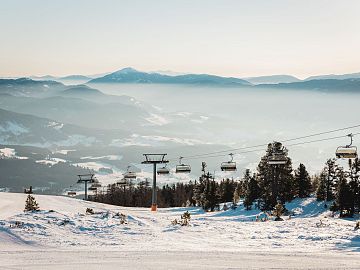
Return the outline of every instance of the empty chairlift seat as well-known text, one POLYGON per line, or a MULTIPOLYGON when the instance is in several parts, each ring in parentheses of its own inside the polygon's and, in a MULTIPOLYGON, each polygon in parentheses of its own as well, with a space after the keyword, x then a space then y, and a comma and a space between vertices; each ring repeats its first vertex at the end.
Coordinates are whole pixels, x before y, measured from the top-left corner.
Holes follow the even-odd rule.
POLYGON ((189 165, 184 164, 180 164, 176 166, 176 173, 190 173, 191 171, 191 166, 189 165))
POLYGON ((357 158, 357 148, 356 146, 352 146, 353 140, 353 134, 349 134, 346 136, 350 137, 350 144, 345 146, 340 146, 336 149, 336 153, 335 153, 337 158, 347 158, 351 159, 353 158, 357 158))
POLYGON ((268 158, 268 164, 271 165, 284 165, 286 164, 288 160, 286 156, 282 154, 274 154, 268 158))
POLYGON ((237 169, 236 164, 237 163, 233 161, 233 154, 231 154, 233 153, 229 154, 231 158, 231 160, 226 162, 222 162, 221 165, 221 171, 236 171, 237 169))
POLYGON ((169 169, 165 166, 157 169, 157 174, 160 175, 165 175, 169 174, 169 169))
POLYGON ((128 184, 128 181, 124 178, 123 178, 119 180, 115 183, 120 186, 124 186, 128 184))
POLYGON ((191 171, 191 166, 189 165, 184 164, 181 162, 183 157, 180 157, 179 161, 179 165, 176 165, 176 173, 190 173, 191 171))
POLYGON ((130 171, 130 165, 129 167, 128 165, 127 170, 124 174, 124 178, 127 179, 136 179, 137 175, 136 176, 136 172, 130 171))
POLYGON ((336 157, 339 158, 347 158, 351 159, 353 158, 357 158, 357 147, 353 146, 347 147, 341 147, 341 146, 337 148, 336 153, 336 157))

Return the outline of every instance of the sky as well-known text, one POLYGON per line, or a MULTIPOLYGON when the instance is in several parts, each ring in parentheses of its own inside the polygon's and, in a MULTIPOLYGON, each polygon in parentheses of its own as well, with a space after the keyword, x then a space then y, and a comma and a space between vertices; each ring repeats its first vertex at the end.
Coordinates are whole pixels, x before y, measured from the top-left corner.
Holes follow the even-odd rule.
POLYGON ((0 0, 0 76, 5 77, 17 76, 44 75, 48 74, 59 76, 74 74, 90 75, 113 71, 130 66, 143 71, 170 70, 180 72, 218 74, 216 75, 242 77, 279 74, 290 74, 302 78, 313 75, 360 72, 360 29, 360 0, 331 1, 327 0, 310 0, 306 1, 278 0, 217 0, 142 0, 51 0, 0 0))

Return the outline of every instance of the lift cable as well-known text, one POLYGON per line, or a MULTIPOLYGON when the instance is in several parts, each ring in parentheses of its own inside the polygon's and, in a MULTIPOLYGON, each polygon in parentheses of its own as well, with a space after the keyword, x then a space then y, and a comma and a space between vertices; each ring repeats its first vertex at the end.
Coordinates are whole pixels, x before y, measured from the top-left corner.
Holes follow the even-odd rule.
MULTIPOLYGON (((239 150, 252 148, 263 147, 269 145, 267 144, 264 144, 260 145, 245 147, 240 148, 214 152, 205 154, 182 157, 187 160, 203 158, 203 157, 210 158, 228 156, 228 152, 231 151, 234 155, 255 152, 264 151, 264 149, 263 148, 244 151, 235 152, 232 150, 239 150)), ((340 135, 342 136, 338 136, 320 139, 302 142, 290 144, 286 145, 288 146, 297 146, 312 143, 337 139, 341 138, 348 137, 348 135, 340 135)), ((295 138, 291 139, 284 140, 281 142, 287 142, 297 140, 304 138, 307 138, 321 135, 335 132, 343 130, 360 126, 360 125, 356 125, 358 126, 354 126, 335 130, 323 132, 295 138)), ((360 134, 360 132, 356 133, 353 133, 352 136, 355 136, 360 134)), ((176 160, 174 159, 169 159, 172 160, 176 160)))

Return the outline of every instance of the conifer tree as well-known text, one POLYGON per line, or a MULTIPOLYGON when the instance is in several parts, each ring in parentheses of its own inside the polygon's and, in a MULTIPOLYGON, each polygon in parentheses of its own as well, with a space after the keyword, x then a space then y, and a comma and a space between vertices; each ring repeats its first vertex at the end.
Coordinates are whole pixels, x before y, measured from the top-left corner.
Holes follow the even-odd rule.
POLYGON ((311 179, 308 173, 304 164, 300 163, 300 164, 297 170, 295 170, 295 186, 296 196, 300 198, 302 198, 309 197, 312 189, 311 179))
POLYGON ((352 195, 353 195, 351 191, 350 186, 347 182, 345 174, 346 173, 342 170, 340 169, 337 171, 338 181, 336 193, 336 203, 337 207, 340 212, 340 217, 348 216, 352 216, 353 215, 352 211, 353 201, 352 195))
POLYGON ((251 210, 253 202, 259 197, 259 188, 255 175, 251 176, 247 183, 247 186, 244 199, 244 206, 246 210, 251 210))
POLYGON ((319 182, 318 187, 316 191, 316 197, 318 201, 325 201, 326 197, 326 180, 327 182, 326 174, 323 172, 322 171, 319 177, 319 182))
POLYGON ((23 211, 39 211, 39 207, 38 204, 33 196, 29 194, 27 197, 25 205, 25 210, 23 211))
POLYGON ((265 155, 261 159, 257 169, 258 170, 257 177, 258 182, 261 193, 260 197, 263 210, 272 210, 279 200, 284 203, 293 199, 295 194, 294 178, 292 174, 292 164, 291 160, 288 156, 288 152, 286 148, 282 146, 282 144, 278 142, 274 142, 269 144, 265 155), (268 162, 269 158, 275 153, 279 153, 283 156, 287 158, 286 164, 282 165, 269 165, 268 162))

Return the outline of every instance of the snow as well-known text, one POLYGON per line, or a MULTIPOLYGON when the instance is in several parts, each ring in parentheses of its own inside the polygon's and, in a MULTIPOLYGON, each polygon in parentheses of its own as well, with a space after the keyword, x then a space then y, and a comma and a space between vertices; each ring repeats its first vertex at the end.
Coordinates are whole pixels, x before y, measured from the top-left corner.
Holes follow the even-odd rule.
POLYGON ((92 156, 81 157, 80 159, 87 159, 94 160, 105 159, 113 161, 120 160, 123 158, 121 155, 107 155, 105 156, 100 156, 96 157, 92 156))
POLYGON ((63 128, 64 124, 62 123, 60 123, 52 121, 48 123, 47 127, 49 127, 53 128, 57 130, 61 130, 59 129, 63 128))
POLYGON ((172 208, 160 209, 155 213, 146 208, 118 207, 59 196, 34 195, 42 211, 37 212, 22 212, 27 194, 0 193, 0 259, 3 267, 11 269, 73 269, 129 269, 182 269, 195 268, 200 269, 259 268, 308 269, 312 268, 335 269, 357 269, 360 256, 360 244, 359 231, 354 230, 355 220, 334 218, 323 208, 323 204, 312 198, 296 200, 286 205, 288 209, 295 212, 295 216, 290 219, 283 217, 284 221, 254 222, 259 210, 245 211, 241 205, 235 210, 206 213, 198 208, 172 208), (178 218, 187 209, 192 215, 190 226, 184 227, 171 225, 171 220, 178 218), (124 213, 127 218, 127 224, 120 224, 118 213, 124 213), (86 215, 85 210, 89 207, 94 209, 95 215, 86 215), (19 226, 14 226, 16 221, 19 226))
POLYGON ((73 166, 78 166, 83 168, 87 168, 91 170, 98 171, 102 168, 109 169, 111 169, 111 166, 109 165, 97 162, 85 162, 81 163, 74 163, 73 166))
POLYGON ((58 153, 59 154, 66 155, 70 152, 74 152, 77 150, 68 150, 64 149, 62 150, 57 150, 53 152, 54 154, 58 153))
POLYGON ((18 159, 28 159, 28 157, 24 157, 18 156, 17 157, 15 149, 9 148, 3 148, 1 149, 0 150, 0 158, 18 159))
POLYGON ((52 166, 59 163, 60 162, 64 163, 67 162, 66 160, 58 158, 50 158, 42 160, 37 160, 36 163, 44 164, 52 166))

